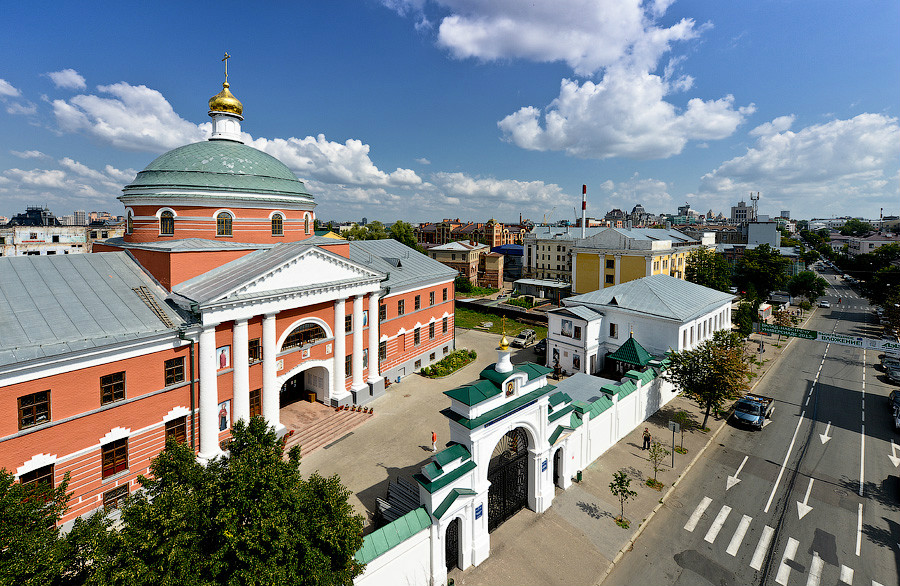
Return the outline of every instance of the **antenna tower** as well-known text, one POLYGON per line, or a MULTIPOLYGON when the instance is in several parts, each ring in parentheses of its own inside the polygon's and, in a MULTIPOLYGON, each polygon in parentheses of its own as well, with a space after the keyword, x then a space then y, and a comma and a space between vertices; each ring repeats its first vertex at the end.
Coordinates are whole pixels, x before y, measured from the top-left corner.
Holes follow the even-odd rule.
POLYGON ((760 198, 760 194, 758 191, 755 196, 751 191, 750 198, 752 202, 752 221, 757 221, 758 215, 757 217, 758 207, 758 202, 760 198))

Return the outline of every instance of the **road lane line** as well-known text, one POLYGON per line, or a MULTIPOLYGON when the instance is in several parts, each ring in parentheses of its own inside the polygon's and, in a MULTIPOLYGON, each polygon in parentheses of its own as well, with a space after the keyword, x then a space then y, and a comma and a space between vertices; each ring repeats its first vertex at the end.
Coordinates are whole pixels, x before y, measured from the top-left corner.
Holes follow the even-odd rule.
POLYGON ((775 581, 783 586, 786 586, 789 578, 791 568, 787 562, 792 561, 800 543, 793 538, 789 538, 783 555, 775 581))
POLYGON ((846 565, 841 565, 840 581, 851 586, 853 582, 854 570, 846 565))
POLYGON ((704 539, 709 543, 713 543, 730 513, 732 509, 728 505, 723 505, 707 533, 704 539))
POLYGON ((753 518, 747 515, 743 515, 742 519, 729 544, 725 552, 732 556, 735 556, 740 546, 753 518))
POLYGON ((863 504, 859 502, 858 515, 857 537, 856 546, 856 554, 859 558, 861 550, 862 528, 862 518, 863 504))
POLYGON ((774 533, 774 528, 767 525, 764 528, 756 548, 750 564, 750 567, 758 571, 760 570, 766 553, 771 543, 774 533))
POLYGON ((691 533, 694 530, 704 512, 711 503, 712 499, 708 497, 704 497, 698 505, 693 513, 683 528, 691 533))
POLYGON ((866 352, 864 349, 863 354, 863 366, 862 389, 862 408, 861 412, 862 418, 861 436, 860 455, 860 467, 859 490, 859 496, 863 498, 864 492, 864 472, 865 450, 865 370, 866 352))
POLYGON ((813 557, 810 567, 810 572, 807 581, 807 586, 819 586, 822 572, 824 564, 824 560, 814 550, 813 557))
POLYGON ((764 512, 768 513, 770 507, 775 494, 782 478, 788 460, 794 445, 800 426, 804 419, 805 411, 802 411, 801 413, 791 441, 775 483, 766 505, 764 512))

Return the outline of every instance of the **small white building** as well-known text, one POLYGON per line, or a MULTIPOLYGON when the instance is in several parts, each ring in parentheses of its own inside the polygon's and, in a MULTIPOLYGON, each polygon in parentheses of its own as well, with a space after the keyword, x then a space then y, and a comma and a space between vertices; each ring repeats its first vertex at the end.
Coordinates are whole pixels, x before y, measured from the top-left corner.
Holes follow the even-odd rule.
POLYGON ((561 308, 548 312, 548 338, 547 365, 568 372, 595 374, 605 369, 607 356, 615 352, 632 336, 650 356, 662 356, 669 350, 679 351, 692 348, 711 337, 716 330, 731 328, 731 305, 734 295, 705 287, 666 275, 659 274, 639 279, 565 299, 561 308))

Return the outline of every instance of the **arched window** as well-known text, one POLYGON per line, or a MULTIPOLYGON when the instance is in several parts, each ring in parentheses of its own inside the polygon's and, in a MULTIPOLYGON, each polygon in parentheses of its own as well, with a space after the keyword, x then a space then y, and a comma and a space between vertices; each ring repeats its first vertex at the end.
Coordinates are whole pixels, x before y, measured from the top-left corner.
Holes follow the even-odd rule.
POLYGON ((283 217, 279 214, 274 214, 271 219, 271 234, 274 236, 283 236, 283 217))
POLYGON ((305 215, 304 218, 304 231, 307 236, 310 232, 309 221, 309 215, 305 215))
POLYGON ((126 223, 126 233, 130 235, 133 231, 133 215, 131 211, 129 210, 127 214, 126 223))
POLYGON ((232 216, 227 212, 220 212, 217 216, 217 236, 232 236, 232 216))
POLYGON ((160 235, 174 235, 174 221, 175 217, 173 212, 169 211, 164 211, 160 213, 159 222, 159 229, 160 235))
POLYGON ((322 327, 314 323, 306 323, 300 325, 295 329, 291 333, 285 340, 282 346, 281 351, 311 344, 326 337, 326 333, 322 327))

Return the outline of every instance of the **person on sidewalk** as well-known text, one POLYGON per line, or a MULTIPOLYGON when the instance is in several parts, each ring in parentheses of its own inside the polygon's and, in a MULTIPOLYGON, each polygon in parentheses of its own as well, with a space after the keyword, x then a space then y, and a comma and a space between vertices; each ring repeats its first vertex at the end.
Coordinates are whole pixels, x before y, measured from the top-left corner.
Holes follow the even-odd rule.
POLYGON ((651 440, 652 438, 648 428, 645 427, 643 434, 643 443, 642 450, 650 449, 651 440))
POLYGON ((437 438, 436 434, 433 430, 432 433, 432 452, 436 452, 436 442, 437 438))

